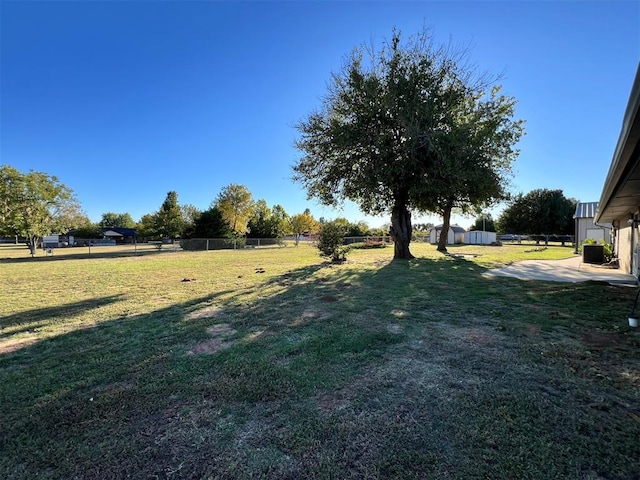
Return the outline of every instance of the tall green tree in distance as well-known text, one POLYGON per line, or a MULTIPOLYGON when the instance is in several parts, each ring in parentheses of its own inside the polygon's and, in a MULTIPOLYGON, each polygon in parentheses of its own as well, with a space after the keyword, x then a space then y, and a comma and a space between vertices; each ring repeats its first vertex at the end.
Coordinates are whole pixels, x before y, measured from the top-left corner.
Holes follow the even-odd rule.
POLYGON ((216 200, 213 202, 212 207, 216 207, 221 213, 224 220, 229 226, 232 235, 236 237, 245 235, 248 231, 248 224, 254 212, 254 203, 252 195, 245 185, 231 184, 222 189, 216 200))
POLYGON ((220 210, 216 207, 212 207, 201 213, 195 220, 193 232, 191 236, 193 238, 215 238, 230 237, 230 230, 228 225, 225 221, 220 210))
POLYGON ((304 213, 293 215, 290 219, 290 229, 294 236, 294 240, 295 246, 298 246, 301 237, 306 233, 313 233, 317 232, 319 228, 319 224, 311 214, 309 209, 305 209, 304 213))
POLYGON ((477 216, 475 221, 470 230, 485 231, 492 232, 496 232, 496 228, 494 219, 490 213, 482 213, 477 216))
POLYGON ((173 239, 181 236, 184 226, 184 221, 180 207, 178 203, 178 194, 174 191, 168 192, 165 200, 156 215, 156 227, 157 231, 161 236, 173 239))
POLYGON ((282 206, 277 204, 272 207, 272 217, 273 229, 276 238, 282 238, 286 235, 291 234, 291 229, 290 218, 288 214, 282 206))
POLYGON ((102 218, 98 225, 102 228, 135 228, 136 223, 133 219, 129 213, 120 213, 108 212, 102 214, 102 218))
POLYGON ((157 224, 156 217, 157 213, 152 213, 143 215, 136 225, 136 234, 139 239, 146 239, 146 240, 159 237, 159 234, 157 230, 157 224))
POLYGON ((409 248, 412 232, 411 211, 440 213, 446 216, 451 209, 486 203, 502 197, 505 173, 517 152, 511 148, 522 132, 521 122, 510 120, 515 102, 511 98, 500 96, 496 88, 486 98, 485 89, 493 83, 466 66, 463 54, 456 54, 446 47, 434 47, 427 30, 403 43, 398 32, 376 52, 365 47, 355 49, 340 72, 332 75, 330 86, 319 110, 312 113, 296 125, 300 135, 296 145, 303 155, 294 166, 294 179, 303 185, 309 197, 318 199, 323 204, 335 206, 346 200, 354 201, 365 214, 391 213, 391 234, 394 239, 394 259, 413 258, 409 248))
POLYGON ((574 233, 574 225, 573 216, 578 201, 574 199, 565 197, 562 190, 537 189, 531 191, 525 195, 521 193, 515 196, 509 205, 502 213, 497 221, 497 230, 501 233, 532 234, 551 234, 570 235, 574 233))
POLYGON ((34 257, 39 239, 46 235, 57 233, 66 233, 70 229, 86 221, 86 215, 83 214, 72 190, 60 182, 57 177, 41 172, 31 171, 25 174, 10 166, 4 164, 0 169, 0 231, 12 235, 25 237, 30 253, 34 257))

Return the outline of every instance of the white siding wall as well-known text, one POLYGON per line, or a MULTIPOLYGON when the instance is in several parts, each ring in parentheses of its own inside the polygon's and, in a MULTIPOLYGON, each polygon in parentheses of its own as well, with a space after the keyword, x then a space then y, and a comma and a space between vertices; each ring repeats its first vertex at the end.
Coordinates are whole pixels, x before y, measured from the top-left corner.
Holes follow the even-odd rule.
POLYGON ((580 218, 576 220, 577 222, 577 232, 576 245, 580 245, 587 239, 591 238, 596 240, 603 239, 606 243, 611 243, 611 229, 602 227, 596 226, 593 218, 580 218))

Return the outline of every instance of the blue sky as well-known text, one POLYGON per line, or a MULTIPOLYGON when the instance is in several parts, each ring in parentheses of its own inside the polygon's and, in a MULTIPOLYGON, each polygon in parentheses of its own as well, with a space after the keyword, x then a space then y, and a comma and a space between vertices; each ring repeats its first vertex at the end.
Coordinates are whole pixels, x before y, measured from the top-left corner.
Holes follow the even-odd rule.
MULTIPOLYGON (((74 190, 88 217, 97 222, 103 212, 128 212, 136 219, 159 208, 169 190, 177 190, 180 203, 206 209, 223 187, 233 182, 247 186, 256 199, 265 199, 269 205, 280 204, 292 215, 308 207, 317 218, 343 216, 378 226, 388 222, 388 218, 367 218, 352 204, 340 212, 307 200, 302 187, 291 182, 291 166, 299 156, 293 145, 296 136, 295 123, 319 106, 332 72, 338 71, 350 49, 364 43, 379 44, 396 27, 406 36, 430 26, 436 42, 469 47, 469 60, 483 70, 502 74, 503 92, 518 99, 517 116, 527 121, 512 182, 514 193, 540 188, 562 189, 566 196, 585 201, 598 201, 620 131, 623 114, 640 57, 640 1, 491 2, 358 2, 68 1, 0 1, 0 164, 51 173, 74 190)), ((438 221, 437 217, 414 215, 414 221, 438 221)), ((473 220, 456 218, 465 227, 473 220)))

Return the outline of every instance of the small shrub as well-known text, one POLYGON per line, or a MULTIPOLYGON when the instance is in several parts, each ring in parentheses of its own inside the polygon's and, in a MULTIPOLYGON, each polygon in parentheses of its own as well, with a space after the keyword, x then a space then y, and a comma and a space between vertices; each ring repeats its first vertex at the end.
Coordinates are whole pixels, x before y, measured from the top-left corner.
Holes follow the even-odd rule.
POLYGON ((329 222, 324 224, 319 232, 317 246, 320 251, 321 256, 330 258, 334 262, 346 260, 346 257, 351 247, 344 245, 344 231, 343 227, 335 222, 329 222))

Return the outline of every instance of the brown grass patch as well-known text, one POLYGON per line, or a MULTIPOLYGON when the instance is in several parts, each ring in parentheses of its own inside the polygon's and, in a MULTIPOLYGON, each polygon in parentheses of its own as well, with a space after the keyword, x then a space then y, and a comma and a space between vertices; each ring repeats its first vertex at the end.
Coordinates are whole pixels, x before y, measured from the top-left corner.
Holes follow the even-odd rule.
POLYGON ((225 341, 218 338, 214 338, 197 344, 192 349, 187 352, 187 355, 200 355, 213 354, 219 351, 232 347, 236 343, 231 341, 225 341))
POLYGON ((321 301, 330 303, 333 302, 337 302, 339 299, 336 297, 332 295, 324 295, 320 297, 320 299, 321 301))
POLYGON ((628 339, 621 334, 617 333, 588 332, 583 335, 583 342, 588 345, 603 348, 610 347, 621 346, 627 343, 628 339))
POLYGON ((1 342, 0 343, 0 354, 4 354, 13 352, 25 347, 27 347, 37 342, 39 338, 35 337, 25 337, 27 338, 14 339, 10 338, 1 342))
POLYGON ((195 311, 187 315, 188 320, 189 319, 215 318, 222 314, 223 309, 219 307, 207 307, 207 308, 195 311))
POLYGON ((200 342, 187 352, 187 355, 200 355, 213 354, 217 352, 231 347, 236 344, 236 341, 227 341, 222 338, 233 335, 238 332, 228 324, 224 323, 214 325, 207 328, 206 332, 214 338, 200 342))

